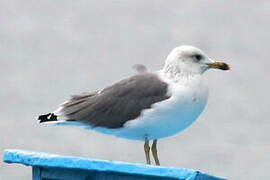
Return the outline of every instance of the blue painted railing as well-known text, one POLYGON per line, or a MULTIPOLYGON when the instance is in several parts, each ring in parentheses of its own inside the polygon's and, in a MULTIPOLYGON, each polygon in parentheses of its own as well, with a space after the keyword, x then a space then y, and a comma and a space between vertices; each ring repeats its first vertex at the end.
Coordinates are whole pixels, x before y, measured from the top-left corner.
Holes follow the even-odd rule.
POLYGON ((32 166, 32 172, 33 180, 174 180, 178 179, 185 180, 225 180, 224 178, 220 178, 216 177, 197 171, 188 169, 180 168, 164 167, 130 163, 115 161, 100 160, 80 157, 64 156, 38 152, 19 150, 12 149, 14 150, 5 150, 3 160, 7 163, 18 163, 23 164, 28 166, 32 166))

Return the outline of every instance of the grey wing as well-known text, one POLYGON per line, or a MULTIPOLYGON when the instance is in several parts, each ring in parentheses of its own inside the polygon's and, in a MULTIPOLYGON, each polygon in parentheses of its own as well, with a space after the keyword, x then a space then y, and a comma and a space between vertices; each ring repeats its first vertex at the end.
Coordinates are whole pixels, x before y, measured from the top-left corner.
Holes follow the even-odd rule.
POLYGON ((150 108, 155 103, 168 99, 169 97, 167 94, 168 85, 164 82, 159 79, 157 75, 150 73, 144 73, 123 80, 106 88, 99 92, 92 93, 74 96, 67 102, 62 105, 61 112, 68 120, 73 120, 88 124, 94 127, 119 128, 123 126, 127 121, 132 120, 136 118, 141 114, 142 110, 150 108))
POLYGON ((138 73, 146 73, 147 71, 147 67, 142 64, 136 64, 132 66, 132 69, 136 71, 138 73))

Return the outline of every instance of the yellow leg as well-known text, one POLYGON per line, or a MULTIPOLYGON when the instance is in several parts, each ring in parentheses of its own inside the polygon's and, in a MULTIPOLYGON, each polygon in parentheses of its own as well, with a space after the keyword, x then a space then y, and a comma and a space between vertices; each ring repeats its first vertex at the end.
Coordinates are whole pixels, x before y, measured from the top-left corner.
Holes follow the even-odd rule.
POLYGON ((158 157, 157 150, 157 141, 156 138, 153 142, 152 146, 152 150, 151 148, 153 156, 156 164, 157 165, 159 166, 160 164, 158 157))
POLYGON ((144 148, 146 158, 146 162, 147 164, 151 164, 150 159, 150 148, 148 139, 146 137, 145 141, 144 148))

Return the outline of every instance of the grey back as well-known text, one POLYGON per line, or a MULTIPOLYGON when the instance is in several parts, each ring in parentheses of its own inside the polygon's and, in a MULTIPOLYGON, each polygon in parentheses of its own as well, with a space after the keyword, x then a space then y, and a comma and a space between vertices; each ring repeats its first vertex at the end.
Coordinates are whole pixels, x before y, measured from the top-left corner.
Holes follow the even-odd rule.
POLYGON ((99 92, 89 93, 74 96, 66 103, 62 105, 63 107, 62 112, 69 120, 73 120, 82 122, 90 125, 94 127, 119 128, 123 126, 127 121, 132 120, 136 118, 141 114, 142 110, 150 108, 155 103, 168 99, 169 97, 167 94, 168 84, 160 80, 156 74, 150 73, 143 73, 123 80, 116 83, 106 88, 99 92))

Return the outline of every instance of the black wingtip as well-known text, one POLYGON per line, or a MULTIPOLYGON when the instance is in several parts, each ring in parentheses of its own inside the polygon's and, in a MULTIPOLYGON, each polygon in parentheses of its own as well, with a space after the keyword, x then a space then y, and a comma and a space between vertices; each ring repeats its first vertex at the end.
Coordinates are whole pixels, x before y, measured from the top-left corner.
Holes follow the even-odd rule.
POLYGON ((38 116, 37 120, 39 120, 39 123, 47 122, 52 121, 57 121, 57 116, 52 113, 47 113, 49 114, 46 114, 38 116))

